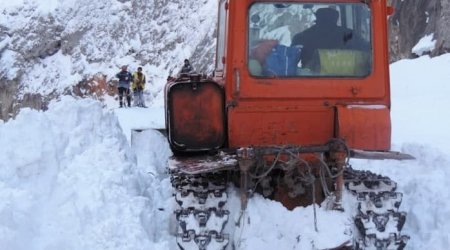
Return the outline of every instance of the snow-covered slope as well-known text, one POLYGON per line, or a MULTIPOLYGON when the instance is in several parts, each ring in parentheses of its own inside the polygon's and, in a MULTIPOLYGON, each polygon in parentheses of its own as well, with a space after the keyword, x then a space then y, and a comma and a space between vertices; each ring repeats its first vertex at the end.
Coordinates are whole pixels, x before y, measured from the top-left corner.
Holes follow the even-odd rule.
MULTIPOLYGON (((163 250, 175 248, 170 225, 171 210, 173 205, 168 177, 164 173, 164 165, 171 152, 164 138, 156 132, 149 131, 139 137, 141 141, 133 140, 130 130, 134 128, 153 127, 159 128, 163 123, 162 110, 131 108, 111 111, 103 108, 98 101, 66 97, 59 101, 53 102, 48 111, 42 112, 23 109, 16 119, 0 124, 0 233, 0 247, 5 250, 78 249, 148 249, 163 250)), ((393 148, 414 155, 417 159, 410 162, 351 160, 352 166, 359 169, 368 169, 389 176, 398 182, 400 191, 404 193, 402 208, 409 213, 404 231, 412 237, 406 249, 446 249, 450 244, 450 227, 446 221, 450 214, 450 194, 448 190, 450 171, 450 120, 447 116, 450 101, 445 94, 450 92, 448 69, 450 65, 450 53, 433 59, 426 56, 413 60, 403 60, 392 65, 392 92, 393 148)), ((275 248, 283 250, 300 249, 311 249, 329 246, 344 239, 348 233, 349 219, 345 213, 327 212, 317 207, 318 232, 314 231, 313 206, 288 211, 278 203, 256 195, 249 203, 244 222, 240 228, 235 228, 233 238, 238 249, 252 250, 256 249, 267 250, 275 248)), ((231 200, 227 203, 234 211, 238 211, 239 201, 237 190, 229 189, 231 200)), ((238 216, 235 212, 230 221, 231 226, 238 216)))
POLYGON ((122 0, 51 0, 47 1, 33 0, 22 0, 20 1, 8 1, 0 5, 0 79, 4 82, 13 80, 20 85, 18 97, 28 93, 45 95, 63 93, 65 89, 100 73, 110 79, 118 72, 121 65, 129 65, 131 70, 135 70, 138 66, 143 66, 153 89, 160 91, 171 69, 177 71, 181 68, 183 59, 192 57, 194 66, 205 65, 211 68, 201 68, 201 70, 211 70, 215 41, 211 38, 215 28, 217 0, 195 1, 173 0, 140 1, 122 0))
POLYGON ((167 234, 163 228, 156 228, 154 224, 158 217, 158 206, 164 207, 164 201, 170 198, 162 196, 161 189, 167 189, 167 183, 148 173, 152 167, 148 165, 142 169, 136 167, 136 156, 131 150, 115 114, 102 109, 102 104, 88 99, 78 101, 66 96, 59 102, 54 102, 46 113, 24 109, 16 119, 0 126, 0 140, 1 146, 0 165, 0 245, 3 250, 37 249, 167 249, 167 242, 158 243, 161 234, 167 234))
POLYGON ((401 162, 391 161, 354 161, 354 166, 358 168, 366 168, 389 176, 398 182, 400 190, 404 193, 402 206, 408 214, 404 232, 412 237, 407 249, 447 249, 450 244, 450 226, 445 219, 450 216, 450 192, 447 188, 450 184, 450 126, 450 119, 449 115, 450 99, 448 95, 450 91, 450 75, 448 69, 450 65, 450 53, 441 56, 433 58, 425 56, 412 60, 402 60, 391 65, 392 111, 392 141, 394 150, 400 150, 415 156, 418 160, 401 162))

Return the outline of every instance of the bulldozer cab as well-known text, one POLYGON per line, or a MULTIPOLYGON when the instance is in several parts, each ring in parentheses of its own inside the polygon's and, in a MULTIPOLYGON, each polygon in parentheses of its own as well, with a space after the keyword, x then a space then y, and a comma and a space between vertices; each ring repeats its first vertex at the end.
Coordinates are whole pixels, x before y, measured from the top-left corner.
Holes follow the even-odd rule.
POLYGON ((225 86, 227 109, 228 142, 230 147, 241 147, 251 145, 299 145, 324 144, 332 138, 344 138, 351 147, 367 150, 390 150, 390 100, 386 19, 387 11, 386 1, 362 1, 352 0, 330 1, 285 1, 225 0, 219 2, 219 19, 216 68, 215 75, 225 86))

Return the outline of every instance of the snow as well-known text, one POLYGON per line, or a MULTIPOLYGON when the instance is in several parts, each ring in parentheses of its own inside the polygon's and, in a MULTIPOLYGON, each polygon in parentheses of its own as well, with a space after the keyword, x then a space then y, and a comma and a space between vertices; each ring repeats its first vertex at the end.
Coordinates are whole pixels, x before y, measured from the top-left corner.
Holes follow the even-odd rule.
MULTIPOLYGON (((148 100, 154 98, 160 101, 163 99, 163 87, 166 79, 171 71, 175 73, 180 70, 183 60, 192 56, 205 37, 211 37, 215 29, 214 21, 217 13, 217 0, 167 2, 162 1, 58 0, 18 0, 10 1, 2 0, 0 6, 0 52, 0 77, 20 82, 19 97, 28 94, 40 94, 44 96, 66 93, 67 89, 83 80, 90 79, 97 74, 104 74, 108 81, 114 79, 115 74, 119 72, 122 65, 129 65, 129 70, 134 71, 138 66, 142 66, 148 82, 154 90, 148 100), (191 34, 195 29, 195 37, 191 34)), ((202 49, 206 53, 210 52, 208 47, 202 49)), ((214 65, 210 62, 209 70, 214 65)), ((214 44, 212 40, 209 45, 214 44)))
POLYGON ((71 57, 68 55, 63 55, 60 51, 53 56, 43 59, 41 64, 36 64, 31 70, 28 79, 31 79, 25 87, 25 91, 28 93, 33 93, 38 92, 45 96, 51 94, 54 89, 60 88, 65 89, 82 80, 82 76, 72 74, 70 67, 67 66, 71 64, 71 57), (45 89, 42 89, 42 83, 46 82, 47 74, 51 74, 55 79, 65 78, 62 83, 57 81, 48 81, 45 89), (46 72, 45 74, 42 72, 46 72))
MULTIPOLYGON (((190 57, 204 34, 213 33, 214 27, 210 21, 216 17, 216 0, 170 3, 162 7, 151 1, 146 6, 157 14, 159 8, 167 14, 161 21, 145 20, 136 24, 134 18, 129 16, 131 1, 85 0, 15 0, 2 2, 0 9, 0 26, 7 28, 11 34, 0 39, 0 75, 12 80, 24 71, 22 93, 63 93, 65 89, 82 80, 101 72, 111 79, 122 65, 128 65, 131 71, 142 65, 149 81, 146 91, 148 108, 115 109, 118 101, 109 96, 103 103, 94 100, 65 97, 52 102, 46 112, 23 109, 16 118, 7 122, 0 121, 0 232, 0 250, 113 249, 153 249, 158 250, 175 249, 172 208, 174 204, 169 177, 165 174, 165 165, 171 153, 165 138, 156 129, 164 128, 163 85, 170 70, 176 71, 179 63, 190 57), (17 60, 21 52, 10 48, 22 41, 18 31, 33 24, 31 20, 37 16, 44 16, 52 14, 57 23, 64 27, 61 36, 75 36, 77 30, 90 30, 79 41, 80 45, 68 54, 61 51, 39 60, 24 70, 17 60), (116 40, 113 32, 122 19, 147 32, 116 40), (196 9, 196 16, 186 12, 178 21, 171 17, 180 15, 180 9, 196 9), (163 50, 167 45, 164 41, 182 41, 173 44, 168 52, 163 50), (141 61, 128 54, 130 49, 140 53, 141 61), (192 36, 192 30, 201 35, 192 36)), ((367 169, 390 177, 398 182, 400 191, 404 193, 402 208, 409 214, 403 231, 412 237, 406 249, 447 249, 450 244, 450 225, 445 221, 450 215, 450 179, 450 124, 448 114, 450 86, 450 54, 433 58, 421 55, 434 49, 436 42, 431 34, 421 39, 411 52, 422 57, 412 60, 402 60, 391 65, 392 97, 392 149, 415 155, 415 161, 381 161, 351 160, 352 167, 359 169, 367 169)), ((324 206, 316 206, 317 233, 314 229, 314 206, 289 211, 277 202, 266 199, 257 194, 250 199, 247 210, 239 220, 239 190, 230 187, 227 205, 231 212, 227 228, 239 250, 306 249, 318 249, 335 246, 349 239, 350 211, 344 213, 325 210, 324 206)), ((352 206, 344 196, 346 207, 352 206)), ((23 47, 34 45, 32 40, 23 47)))
MULTIPOLYGON (((165 164, 171 153, 165 138, 156 129, 164 127, 164 115, 161 103, 155 102, 149 109, 141 108, 112 109, 94 100, 63 97, 57 101, 53 101, 46 112, 23 109, 15 119, 0 124, 0 247, 5 250, 100 249, 175 249, 173 232, 172 209, 174 205, 169 178, 165 173, 165 164)), ((412 60, 402 60, 391 65, 392 99, 393 149, 414 155, 418 159, 411 161, 383 161, 351 160, 352 167, 359 169, 366 169, 389 176, 398 182, 400 191, 404 193, 402 208, 409 214, 403 231, 412 237, 406 249, 446 249, 450 242, 450 225, 445 221, 450 215, 450 195, 448 191, 450 171, 450 120, 447 116, 450 99, 445 96, 450 90, 448 68, 450 64, 450 53, 436 58, 425 56, 412 60)), ((288 210, 278 203, 256 195, 250 199, 247 210, 239 222, 239 198, 237 189, 230 188, 228 206, 232 213, 227 227, 238 249, 318 249, 328 247, 348 239, 350 221, 347 212, 326 211, 323 206, 316 206, 318 233, 314 229, 314 206, 288 210)))
POLYGON ((238 249, 323 249, 337 246, 349 240, 347 233, 343 229, 348 228, 351 223, 347 214, 336 211, 327 211, 322 207, 316 207, 318 233, 315 229, 313 205, 306 208, 299 207, 290 212, 278 202, 265 199, 258 195, 249 200, 248 208, 243 217, 239 227, 236 230, 234 238, 238 249))
POLYGON ((369 161, 357 160, 352 161, 355 168, 366 169, 389 176, 398 183, 400 191, 404 193, 402 207, 408 214, 404 232, 412 237, 407 246, 408 249, 447 249, 450 244, 450 226, 444 221, 450 214, 450 192, 446 191, 450 182, 447 177, 450 173, 450 129, 450 120, 447 116, 450 100, 446 94, 450 92, 450 75, 446 69, 450 66, 450 53, 438 57, 432 58, 425 56, 412 60, 402 60, 391 65, 392 117, 392 143, 393 149, 409 153, 417 158, 413 161, 369 161))
POLYGON ((450 63, 450 55, 446 54, 438 57, 432 58, 428 56, 423 56, 414 60, 402 60, 396 63, 391 66, 392 92, 392 115, 393 131, 392 133, 394 145, 399 144, 412 143, 416 141, 420 142, 428 147, 433 147, 438 148, 444 152, 450 152, 450 145, 448 142, 450 138, 449 125, 450 127, 450 120, 445 115, 450 104, 450 100, 447 95, 450 90, 450 75, 446 69, 450 63))
POLYGON ((436 40, 434 40, 434 34, 432 33, 421 38, 417 44, 412 48, 412 53, 417 54, 415 55, 421 56, 425 53, 430 52, 434 50, 436 44, 436 40))
MULTIPOLYGON (((64 97, 59 101, 53 102, 47 112, 23 109, 16 119, 0 125, 0 142, 3 146, 0 151, 0 199, 0 247, 6 250, 29 249, 167 249, 168 241, 160 242, 161 234, 166 233, 164 226, 154 227, 161 213, 169 213, 169 210, 161 211, 157 209, 171 202, 170 194, 160 190, 169 190, 169 181, 160 179, 161 173, 151 163, 161 165, 156 159, 142 160, 137 161, 136 156, 128 142, 115 113, 102 107, 101 102, 85 99, 77 100, 71 97, 64 97)), ((165 139, 157 134, 148 134, 146 138, 153 141, 160 147, 165 145, 165 139)), ((166 159, 170 153, 167 146, 162 148, 148 149, 166 159)))
POLYGON ((1 8, 4 9, 8 9, 19 8, 27 4, 34 7, 37 11, 44 13, 49 13, 55 10, 58 6, 58 0, 16 0, 14 1, 2 1, 1 4, 1 8))
MULTIPOLYGON (((2 62, 0 65, 0 70, 4 71, 2 72, 7 72, 6 75, 6 76, 8 79, 12 79, 17 76, 18 69, 14 67, 15 60, 16 56, 16 53, 12 51, 8 50, 7 50, 2 53, 2 62)), ((6 42, 9 39, 5 39, 6 42)))
POLYGON ((132 108, 120 109, 116 109, 115 112, 124 131, 128 140, 131 141, 131 135, 133 129, 137 130, 144 129, 161 129, 165 128, 164 113, 164 109, 160 107, 138 108, 134 107, 132 108))

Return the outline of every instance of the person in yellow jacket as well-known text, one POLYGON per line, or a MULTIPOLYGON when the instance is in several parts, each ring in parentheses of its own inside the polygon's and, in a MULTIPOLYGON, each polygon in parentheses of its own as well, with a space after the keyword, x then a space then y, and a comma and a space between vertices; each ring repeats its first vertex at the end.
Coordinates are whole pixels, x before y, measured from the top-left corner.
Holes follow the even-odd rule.
POLYGON ((146 79, 145 75, 142 72, 142 67, 138 67, 136 72, 133 73, 132 78, 132 84, 131 86, 133 91, 134 97, 134 106, 141 107, 146 107, 145 105, 143 93, 145 87, 146 79))

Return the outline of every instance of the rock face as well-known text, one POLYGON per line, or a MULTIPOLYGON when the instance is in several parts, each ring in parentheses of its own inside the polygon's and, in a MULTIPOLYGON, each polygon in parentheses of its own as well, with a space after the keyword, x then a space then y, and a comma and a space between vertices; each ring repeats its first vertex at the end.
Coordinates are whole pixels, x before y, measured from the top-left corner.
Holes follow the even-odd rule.
POLYGON ((450 24, 450 2, 446 0, 389 0, 390 4, 395 8, 395 13, 389 18, 390 30, 390 43, 391 61, 395 61, 404 58, 411 58, 416 56, 411 51, 414 46, 418 43, 421 38, 427 35, 433 34, 434 40, 436 40, 436 45, 434 50, 429 52, 433 56, 449 52, 450 46, 450 29, 448 28, 450 24))
POLYGON ((5 82, 1 81, 0 84, 0 119, 5 120, 9 119, 13 114, 10 112, 13 110, 13 106, 15 101, 15 96, 17 92, 17 88, 18 84, 14 82, 10 82, 6 81, 5 82))

